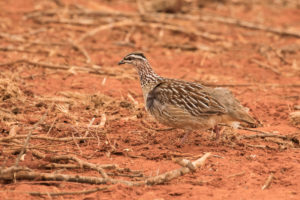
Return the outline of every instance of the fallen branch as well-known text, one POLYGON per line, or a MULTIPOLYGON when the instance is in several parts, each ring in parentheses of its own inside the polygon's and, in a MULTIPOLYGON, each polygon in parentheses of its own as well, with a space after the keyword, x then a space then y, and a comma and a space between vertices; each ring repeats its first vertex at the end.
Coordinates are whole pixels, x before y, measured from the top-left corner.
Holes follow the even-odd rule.
MULTIPOLYGON (((76 140, 84 140, 95 139, 92 137, 73 137, 75 138, 70 137, 58 138, 42 136, 31 136, 31 139, 47 140, 52 141, 57 141, 64 142, 71 141, 75 139, 76 140)), ((18 139, 27 137, 27 135, 18 135, 14 136, 10 136, 2 138, 0 138, 0 142, 6 142, 14 139, 18 139)))
MULTIPOLYGON (((251 135, 244 135, 239 137, 239 139, 245 139, 262 138, 266 138, 265 140, 282 145, 286 145, 294 147, 295 146, 299 146, 299 140, 296 136, 292 134, 288 135, 282 135, 274 134, 253 129, 243 127, 239 127, 239 129, 246 130, 258 133, 260 133, 261 134, 251 135), (273 140, 276 139, 276 138, 282 140, 282 141, 277 140, 273 140), (272 139, 273 137, 274 139, 272 139)), ((261 145, 246 145, 248 146, 258 148, 270 148, 269 146, 261 145)))
POLYGON ((54 169, 58 168, 59 170, 59 168, 70 169, 75 169, 79 168, 79 166, 74 164, 63 164, 52 163, 48 164, 41 166, 46 169, 54 169))
POLYGON ((200 20, 206 22, 214 22, 238 26, 244 28, 252 29, 255 30, 259 30, 267 32, 270 32, 274 34, 290 36, 299 38, 300 36, 300 32, 296 30, 295 31, 291 30, 287 30, 282 28, 278 28, 270 27, 265 25, 241 20, 233 18, 220 16, 203 15, 201 16, 192 15, 178 14, 160 14, 157 13, 153 14, 147 14, 146 16, 148 17, 163 18, 161 17, 174 19, 189 20, 198 21, 200 20))
POLYGON ((79 164, 80 168, 86 167, 87 168, 95 170, 101 174, 103 178, 108 178, 108 176, 104 170, 100 165, 98 165, 84 161, 74 156, 62 155, 63 156, 59 156, 51 157, 50 159, 51 161, 55 161, 57 162, 59 160, 71 160, 75 161, 79 164))
POLYGON ((296 37, 300 38, 300 32, 298 31, 286 30, 279 28, 270 27, 260 24, 244 21, 232 18, 225 17, 219 16, 201 16, 197 18, 202 21, 211 22, 216 22, 233 25, 239 26, 243 28, 246 28, 255 30, 259 30, 273 33, 275 34, 284 35, 296 37))
POLYGON ((26 40, 22 37, 24 36, 17 35, 6 33, 2 33, 4 32, 0 33, 0 37, 10 40, 21 42, 23 42, 26 40))
POLYGON ((104 74, 99 71, 100 67, 95 65, 88 67, 83 67, 71 65, 71 66, 66 65, 52 64, 53 63, 37 62, 31 61, 24 59, 20 59, 18 60, 12 61, 5 63, 1 63, 0 66, 7 66, 16 64, 21 63, 27 63, 27 64, 40 66, 46 68, 58 70, 70 70, 72 69, 85 72, 96 74, 104 74))
POLYGON ((295 143, 292 139, 291 137, 290 140, 286 141, 280 138, 268 137, 266 138, 265 139, 265 140, 271 142, 275 143, 279 145, 284 145, 286 147, 294 147, 294 143, 295 143))
POLYGON ((102 178, 91 176, 68 175, 64 174, 43 173, 31 171, 28 170, 28 168, 12 167, 10 167, 1 171, 0 172, 0 180, 10 181, 15 180, 25 180, 46 181, 54 181, 75 182, 79 183, 96 184, 110 184, 108 183, 115 184, 120 183, 129 186, 134 186, 145 185, 145 181, 131 181, 121 180, 109 178, 102 178))
MULTIPOLYGON (((187 173, 191 172, 191 169, 187 167, 183 167, 179 169, 173 170, 160 175, 149 178, 143 181, 131 181, 121 180, 109 178, 102 178, 86 176, 72 175, 61 174, 45 173, 41 173, 32 171, 28 171, 28 169, 12 167, 0 171, 0 180, 12 181, 16 179, 19 180, 33 180, 38 181, 42 180, 49 181, 60 181, 73 182, 93 184, 106 184, 110 183, 113 184, 120 183, 129 186, 153 185, 160 184, 166 182, 183 175, 187 173)), ((207 153, 200 158, 192 163, 193 167, 196 169, 204 165, 207 158, 212 154, 207 153)), ((188 162, 188 159, 183 162, 188 162)))
MULTIPOLYGON (((113 169, 119 172, 130 172, 136 174, 140 174, 140 171, 131 170, 128 168, 119 168, 119 166, 115 164, 103 164, 99 165, 87 162, 88 161, 84 161, 74 156, 66 155, 61 155, 63 156, 59 156, 51 157, 50 160, 56 162, 62 160, 72 160, 77 162, 81 168, 84 167, 95 170, 101 173, 101 174, 104 173, 103 176, 106 177, 107 177, 104 171, 101 170, 106 169, 113 169)), ((66 167, 75 168, 71 165, 62 165, 64 166, 57 165, 53 165, 56 167, 66 167)), ((52 164, 54 164, 53 162, 52 164)), ((49 166, 51 166, 50 164, 49 166)))
POLYGON ((192 172, 195 172, 196 170, 196 168, 192 162, 188 160, 184 159, 176 158, 178 159, 173 159, 175 163, 179 164, 180 166, 189 168, 192 172))
POLYGON ((222 50, 220 49, 214 48, 201 44, 191 45, 193 44, 171 44, 168 43, 164 44, 160 44, 162 47, 170 49, 179 49, 185 51, 194 51, 198 50, 210 52, 216 53, 222 50))
MULTIPOLYGON (((107 16, 115 18, 125 18, 130 19, 134 18, 147 19, 152 19, 152 20, 156 19, 160 21, 163 19, 170 19, 191 20, 196 22, 200 21, 209 22, 209 23, 214 22, 230 25, 238 26, 244 28, 255 30, 259 30, 267 32, 270 32, 274 34, 290 36, 295 37, 300 37, 299 31, 295 30, 289 30, 281 28, 271 27, 265 25, 252 22, 245 21, 233 18, 221 16, 201 15, 203 16, 190 15, 184 14, 148 13, 143 12, 139 5, 139 1, 138 4, 139 13, 130 13, 115 11, 110 11, 105 10, 95 11, 86 9, 68 10, 68 14, 72 16, 77 15, 77 16, 98 17, 103 17, 107 16)), ((56 14, 63 11, 60 9, 53 9, 51 10, 35 11, 26 14, 26 18, 35 18, 43 16, 49 16, 58 15, 56 14)), ((91 25, 90 21, 87 22, 91 25)))
POLYGON ((300 84, 222 84, 206 83, 201 83, 203 82, 199 83, 202 84, 206 86, 213 87, 259 87, 257 88, 262 87, 272 87, 269 89, 274 88, 283 88, 288 87, 286 88, 291 87, 300 87, 300 84))
MULTIPOLYGON (((25 43, 28 45, 32 45, 51 46, 70 46, 81 53, 86 59, 86 63, 90 64, 91 63, 91 59, 85 48, 78 44, 70 40, 68 40, 68 43, 61 42, 51 43, 36 41, 31 41, 25 40, 23 36, 16 35, 12 35, 5 33, 0 33, 0 37, 2 37, 10 40, 11 41, 17 42, 20 43, 25 43)), ((25 47, 18 47, 7 46, 3 47, 0 47, 0 50, 3 51, 16 51, 30 53, 44 53, 49 54, 50 51, 48 50, 40 50, 36 51, 32 50, 29 50, 25 47)))
POLYGON ((89 190, 76 191, 70 192, 28 192, 28 194, 35 196, 41 196, 45 195, 50 196, 57 196, 70 195, 74 195, 89 194, 100 191, 106 190, 109 188, 107 187, 102 187, 104 188, 96 187, 98 188, 94 188, 89 190))
POLYGON ((69 15, 73 16, 78 15, 76 16, 94 17, 92 18, 99 17, 115 17, 113 18, 119 17, 123 17, 121 18, 128 17, 136 17, 137 15, 133 13, 120 12, 118 11, 108 9, 96 10, 90 10, 84 7, 80 7, 80 9, 78 4, 76 4, 77 9, 67 9, 69 10, 59 8, 59 9, 54 8, 56 9, 38 10, 34 10, 26 13, 25 16, 26 19, 35 18, 37 18, 43 16, 53 16, 59 14, 57 13, 65 12, 67 11, 69 15))
POLYGON ((247 139, 260 138, 275 137, 275 138, 288 139, 288 138, 289 137, 280 135, 272 134, 259 134, 255 135, 245 135, 241 136, 240 140, 241 139, 247 139))
POLYGON ((45 50, 30 50, 24 47, 16 47, 10 46, 6 46, 4 47, 0 47, 0 51, 15 51, 19 52, 32 53, 42 53, 49 54, 49 51, 45 50))
POLYGON ((18 172, 8 173, 4 173, 0 174, 0 179, 2 180, 11 181, 15 179, 20 180, 34 180, 38 181, 42 180, 51 181, 57 181, 76 182, 80 183, 99 184, 106 184, 107 180, 103 178, 93 177, 84 176, 72 175, 59 174, 47 173, 43 173, 31 171, 30 172, 26 171, 16 171, 18 172))
POLYGON ((12 166, 4 169, 2 169, 0 168, 1 169, 0 172, 0 178, 1 180, 1 175, 8 174, 12 174, 16 172, 23 171, 30 171, 32 170, 26 167, 21 167, 19 166, 15 167, 17 166, 12 166))
POLYGON ((262 133, 258 135, 245 135, 240 138, 243 139, 249 139, 258 137, 262 138, 269 137, 275 137, 283 139, 288 139, 288 137, 283 135, 278 135, 262 131, 254 129, 244 127, 240 127, 237 129, 245 130, 257 133, 262 133))
POLYGON ((96 34, 101 31, 109 29, 127 26, 142 26, 154 28, 160 28, 183 33, 187 34, 191 34, 202 37, 206 39, 214 41, 223 39, 223 37, 204 32, 202 32, 195 30, 189 29, 182 27, 173 25, 158 23, 153 23, 137 21, 129 20, 124 20, 126 21, 121 21, 104 25, 101 25, 101 26, 91 30, 86 33, 80 37, 77 41, 78 43, 86 39, 87 38, 92 36, 96 34))
POLYGON ((264 149, 267 148, 271 148, 269 146, 263 145, 256 145, 248 144, 244 144, 249 147, 264 149))
POLYGON ((37 18, 33 18, 36 23, 43 24, 48 24, 52 23, 61 24, 65 24, 81 26, 90 26, 99 24, 99 22, 97 23, 98 22, 94 19, 74 19, 60 18, 44 17, 41 17, 37 18))
MULTIPOLYGON (((107 172, 106 174, 110 176, 117 176, 128 177, 132 178, 135 177, 145 177, 143 173, 138 172, 140 171, 136 171, 128 170, 128 171, 121 168, 120 168, 115 169, 119 172, 134 172, 131 174, 120 173, 112 172, 107 172)), ((80 166, 73 164, 63 164, 52 163, 42 166, 43 168, 48 169, 62 169, 60 168, 67 169, 76 169, 80 168, 80 166)), ((104 166, 105 168, 105 165, 101 165, 99 166, 104 166)), ((84 166, 84 167, 88 168, 85 166, 84 166)))
POLYGON ((39 159, 43 159, 47 156, 41 152, 37 150, 32 149, 31 151, 32 155, 38 158, 39 159))
MULTIPOLYGON (((192 171, 190 168, 186 167, 182 167, 182 168, 167 172, 163 174, 153 177, 149 178, 145 181, 147 185, 153 185, 160 184, 166 182, 183 175, 192 171)), ((206 160, 211 154, 212 153, 206 153, 200 158, 192 163, 193 167, 196 169, 204 165, 206 160)))

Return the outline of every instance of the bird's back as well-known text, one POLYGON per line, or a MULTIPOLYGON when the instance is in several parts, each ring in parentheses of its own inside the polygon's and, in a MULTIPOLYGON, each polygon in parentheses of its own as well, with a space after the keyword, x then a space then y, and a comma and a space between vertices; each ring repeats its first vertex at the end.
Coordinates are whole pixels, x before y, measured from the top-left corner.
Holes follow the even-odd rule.
POLYGON ((149 92, 146 98, 146 109, 160 122, 170 126, 181 127, 203 128, 204 127, 210 128, 220 123, 225 123, 229 124, 234 121, 241 121, 250 124, 255 124, 255 120, 250 116, 247 113, 244 107, 234 97, 229 90, 221 88, 210 88, 200 84, 171 79, 163 79, 149 92))

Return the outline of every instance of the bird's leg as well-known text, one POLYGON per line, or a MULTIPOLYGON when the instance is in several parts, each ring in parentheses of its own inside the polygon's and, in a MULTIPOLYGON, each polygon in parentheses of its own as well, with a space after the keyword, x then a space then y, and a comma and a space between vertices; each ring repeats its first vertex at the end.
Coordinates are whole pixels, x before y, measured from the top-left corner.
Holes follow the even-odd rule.
POLYGON ((216 140, 218 140, 220 136, 220 129, 217 124, 213 129, 213 131, 216 135, 216 140))
POLYGON ((192 132, 189 130, 185 130, 184 132, 185 134, 181 140, 180 141, 179 146, 182 146, 183 145, 190 134, 192 132))
POLYGON ((224 129, 224 127, 220 128, 217 124, 213 129, 213 131, 216 135, 216 140, 219 140, 220 136, 221 132, 222 133, 224 129))

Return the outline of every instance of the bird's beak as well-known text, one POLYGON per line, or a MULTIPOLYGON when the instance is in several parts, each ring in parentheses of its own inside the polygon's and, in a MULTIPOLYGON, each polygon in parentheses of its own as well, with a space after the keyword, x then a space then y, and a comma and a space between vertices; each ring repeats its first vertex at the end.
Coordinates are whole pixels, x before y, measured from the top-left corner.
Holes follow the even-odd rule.
POLYGON ((125 64, 124 60, 122 60, 117 64, 120 65, 125 64))

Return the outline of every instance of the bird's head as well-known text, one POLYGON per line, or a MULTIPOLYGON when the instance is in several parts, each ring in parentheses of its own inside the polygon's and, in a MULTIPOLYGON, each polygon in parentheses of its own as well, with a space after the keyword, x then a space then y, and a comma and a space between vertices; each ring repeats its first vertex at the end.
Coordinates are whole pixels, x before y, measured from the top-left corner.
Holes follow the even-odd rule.
POLYGON ((147 60, 143 53, 135 52, 136 53, 131 53, 126 56, 118 63, 119 65, 126 64, 130 64, 136 66, 138 66, 139 65, 147 62, 147 60))

